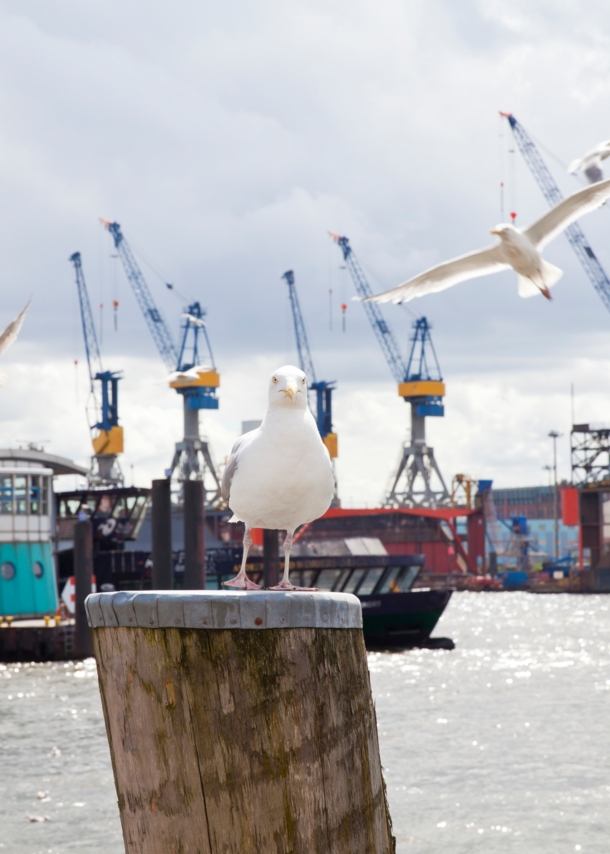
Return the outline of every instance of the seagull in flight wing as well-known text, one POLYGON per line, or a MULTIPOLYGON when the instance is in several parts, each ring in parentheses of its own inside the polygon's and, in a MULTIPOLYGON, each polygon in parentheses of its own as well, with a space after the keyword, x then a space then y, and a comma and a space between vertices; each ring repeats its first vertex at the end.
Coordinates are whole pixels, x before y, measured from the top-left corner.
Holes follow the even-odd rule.
MULTIPOLYGON (((15 341, 22 326, 31 302, 31 297, 27 304, 14 320, 9 323, 8 325, 0 335, 0 356, 15 341)), ((6 377, 5 374, 0 374, 0 386, 3 384, 6 377)))
POLYGON ((605 180, 591 185, 570 195, 527 228, 521 229, 506 223, 499 224, 490 232, 500 238, 500 242, 491 247, 467 254, 435 266, 391 290, 367 298, 363 301, 383 303, 387 302, 402 303, 427 294, 441 291, 461 282, 511 268, 518 273, 518 295, 527 298, 542 293, 547 299, 551 299, 550 289, 563 276, 563 271, 542 259, 541 250, 566 228, 582 216, 600 207, 610 196, 610 180, 605 180))

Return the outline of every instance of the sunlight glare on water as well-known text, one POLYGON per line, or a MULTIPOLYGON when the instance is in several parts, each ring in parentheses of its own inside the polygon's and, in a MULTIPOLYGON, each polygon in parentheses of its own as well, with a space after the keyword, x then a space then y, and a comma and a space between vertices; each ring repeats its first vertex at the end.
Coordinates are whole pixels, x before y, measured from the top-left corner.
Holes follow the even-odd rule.
POLYGON ((610 698, 610 598, 602 596, 534 595, 523 593, 455 593, 434 634, 455 639, 456 650, 369 654, 369 664, 376 705, 382 761, 399 854, 415 851, 425 854, 518 854, 607 853, 610 815, 610 728, 607 717, 610 698))
MULTIPOLYGON (((455 593, 434 635, 452 636, 458 647, 453 651, 413 651, 369 654, 382 757, 398 854, 522 854, 607 854, 610 807, 610 727, 607 720, 610 697, 610 598, 602 596, 455 593)), ((0 666, 0 854, 121 854, 123 847, 111 768, 93 660, 82 663, 0 666)))

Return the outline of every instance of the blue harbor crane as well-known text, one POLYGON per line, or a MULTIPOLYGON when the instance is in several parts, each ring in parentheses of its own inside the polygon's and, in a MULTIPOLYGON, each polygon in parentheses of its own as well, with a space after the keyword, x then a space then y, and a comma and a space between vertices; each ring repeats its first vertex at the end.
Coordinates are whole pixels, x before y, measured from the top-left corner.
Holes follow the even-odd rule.
POLYGON ((118 460, 118 455, 124 452, 123 428, 119 425, 118 402, 118 385, 122 373, 104 370, 82 265, 81 252, 74 252, 69 259, 74 267, 89 375, 91 392, 98 408, 95 392, 95 383, 99 382, 101 390, 101 406, 98 411, 99 420, 90 427, 92 434, 92 444, 94 452, 89 479, 90 484, 109 485, 122 485, 123 477, 118 460))
MULTIPOLYGON (((563 200, 563 196, 543 158, 528 133, 512 114, 500 112, 500 115, 507 119, 518 147, 535 180, 549 205, 553 207, 563 200)), ((566 228, 564 233, 589 279, 606 307, 610 312, 610 281, 604 269, 588 242, 579 224, 575 222, 566 228)))
POLYGON ((332 417, 332 393, 336 386, 335 381, 327 381, 317 380, 297 293, 293 271, 289 270, 281 276, 286 282, 289 292, 289 297, 291 305, 300 367, 305 373, 310 381, 310 390, 314 391, 316 396, 316 421, 321 437, 329 452, 331 458, 336 458, 338 454, 338 436, 333 432, 332 417))
POLYGON ((182 313, 180 349, 176 348, 169 328, 155 302, 138 263, 117 222, 100 220, 112 236, 116 250, 157 349, 170 374, 168 378, 170 387, 175 389, 183 398, 184 427, 184 439, 176 444, 174 456, 167 476, 177 471, 179 482, 195 479, 204 481, 206 470, 215 482, 213 488, 205 488, 206 504, 213 505, 220 499, 220 483, 208 443, 200 437, 199 420, 199 411, 203 409, 218 409, 217 390, 220 384, 220 377, 215 366, 205 321, 205 311, 197 301, 189 304, 182 313))
MULTIPOLYGON (((399 463, 384 501, 384 507, 438 507, 450 504, 450 495, 435 458, 433 448, 426 444, 425 417, 444 417, 443 397, 445 389, 430 333, 430 325, 424 316, 414 321, 409 360, 405 365, 395 338, 377 303, 362 302, 365 312, 398 387, 398 393, 411 407, 411 432, 410 443, 404 443, 399 463), (435 475, 437 483, 432 482, 435 475)), ((329 233, 340 248, 358 296, 362 299, 373 295, 372 289, 347 237, 329 233)))

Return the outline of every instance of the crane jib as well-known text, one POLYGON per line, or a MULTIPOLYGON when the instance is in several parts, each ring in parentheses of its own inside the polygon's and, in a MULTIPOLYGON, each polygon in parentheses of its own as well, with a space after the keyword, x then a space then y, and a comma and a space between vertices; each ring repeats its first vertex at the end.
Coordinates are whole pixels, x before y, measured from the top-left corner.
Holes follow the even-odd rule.
MULTIPOLYGON (((553 207, 562 201, 564 197, 536 146, 525 130, 512 115, 501 114, 507 118, 520 151, 540 189, 549 205, 553 207)), ((572 247, 586 274, 606 307, 610 312, 610 281, 603 267, 590 246, 583 232, 578 223, 573 223, 564 231, 566 238, 572 247)))

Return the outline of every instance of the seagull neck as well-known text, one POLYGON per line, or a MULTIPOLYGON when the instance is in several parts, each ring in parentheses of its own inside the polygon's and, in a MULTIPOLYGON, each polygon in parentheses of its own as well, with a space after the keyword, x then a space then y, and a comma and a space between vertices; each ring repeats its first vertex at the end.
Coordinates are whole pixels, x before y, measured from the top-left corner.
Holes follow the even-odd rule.
POLYGON ((275 406, 268 409, 265 418, 265 422, 274 424, 275 423, 280 423, 285 424, 290 422, 294 419, 302 419, 306 410, 295 407, 281 406, 275 406))

